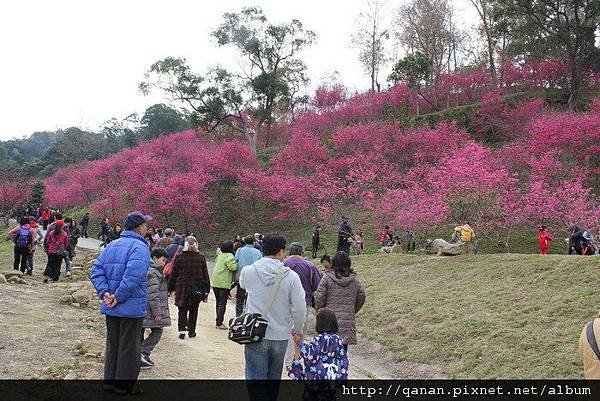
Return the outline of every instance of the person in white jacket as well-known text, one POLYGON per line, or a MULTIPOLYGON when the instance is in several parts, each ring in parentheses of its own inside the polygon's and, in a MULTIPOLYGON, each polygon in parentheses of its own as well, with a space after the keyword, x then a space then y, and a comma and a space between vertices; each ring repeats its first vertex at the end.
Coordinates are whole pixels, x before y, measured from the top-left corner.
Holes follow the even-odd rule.
MULTIPOLYGON (((264 257, 243 269, 239 279, 239 285, 247 290, 247 313, 262 313, 268 322, 265 338, 260 342, 245 345, 245 375, 247 380, 280 380, 282 376, 283 365, 290 333, 301 333, 306 319, 306 308, 305 293, 298 275, 281 263, 286 255, 286 239, 280 235, 272 234, 264 236, 263 247, 264 257), (271 306, 267 311, 263 311, 268 305, 271 296, 273 287, 279 279, 280 281, 271 306)), ((267 399, 276 399, 276 394, 271 393, 267 395, 267 399)))

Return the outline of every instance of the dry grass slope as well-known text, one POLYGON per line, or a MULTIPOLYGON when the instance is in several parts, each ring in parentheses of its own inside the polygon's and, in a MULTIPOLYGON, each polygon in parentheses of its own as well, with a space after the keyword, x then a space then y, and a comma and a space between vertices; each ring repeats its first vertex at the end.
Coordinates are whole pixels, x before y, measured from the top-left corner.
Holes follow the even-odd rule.
POLYGON ((598 286, 600 257, 548 256, 513 254, 448 257, 401 255, 367 255, 353 258, 353 264, 367 292, 368 301, 358 317, 359 331, 366 337, 389 347, 398 361, 412 361, 440 365, 445 374, 457 378, 581 378, 582 368, 577 349, 578 338, 584 324, 597 315, 600 308, 600 290, 598 286))

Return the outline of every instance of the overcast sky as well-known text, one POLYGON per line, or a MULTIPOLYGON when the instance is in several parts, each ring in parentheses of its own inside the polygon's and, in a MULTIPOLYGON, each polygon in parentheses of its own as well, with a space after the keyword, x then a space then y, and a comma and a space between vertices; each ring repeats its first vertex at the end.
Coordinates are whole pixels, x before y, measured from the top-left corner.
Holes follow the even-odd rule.
MULTIPOLYGON (((350 39, 357 16, 366 6, 365 0, 259 0, 255 1, 223 0, 218 1, 92 0, 31 0, 0 2, 0 140, 28 135, 36 131, 51 130, 73 126, 94 130, 103 122, 113 117, 122 118, 133 112, 143 113, 146 107, 165 100, 158 93, 146 98, 138 92, 137 86, 150 64, 167 56, 181 56, 187 58, 194 69, 201 72, 209 65, 237 66, 233 49, 218 49, 209 33, 219 25, 223 12, 240 10, 242 6, 259 5, 272 22, 283 22, 295 17, 317 34, 317 43, 300 55, 308 66, 313 88, 326 76, 338 70, 342 82, 352 89, 363 90, 369 86, 368 77, 363 73, 350 39)), ((473 26, 478 20, 467 0, 454 0, 454 5, 465 26, 473 26)), ((397 8, 405 0, 388 0, 389 9, 397 8)))

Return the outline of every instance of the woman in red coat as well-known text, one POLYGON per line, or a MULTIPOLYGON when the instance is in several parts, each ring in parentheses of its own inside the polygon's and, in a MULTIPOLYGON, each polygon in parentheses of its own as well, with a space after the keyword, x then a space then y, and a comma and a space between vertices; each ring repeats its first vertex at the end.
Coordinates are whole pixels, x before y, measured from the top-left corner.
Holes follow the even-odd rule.
POLYGON ((553 239, 549 233, 546 225, 541 225, 538 229, 538 236, 537 234, 539 244, 540 252, 540 254, 544 255, 548 254, 549 247, 550 243, 553 239))

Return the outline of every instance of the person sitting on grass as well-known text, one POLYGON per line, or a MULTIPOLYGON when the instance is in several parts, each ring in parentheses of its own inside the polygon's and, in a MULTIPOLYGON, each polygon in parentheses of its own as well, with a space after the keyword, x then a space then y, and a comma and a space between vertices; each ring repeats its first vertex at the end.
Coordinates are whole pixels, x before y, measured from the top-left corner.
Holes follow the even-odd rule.
POLYGON ((152 262, 148 270, 147 276, 147 280, 148 301, 146 317, 143 322, 141 339, 143 339, 141 347, 142 351, 141 358, 141 369, 147 369, 153 367, 155 363, 149 358, 152 352, 159 341, 163 333, 163 328, 171 325, 168 301, 168 289, 166 280, 162 272, 164 266, 168 258, 167 251, 163 248, 154 248, 151 253, 152 262), (145 329, 149 328, 151 333, 144 339, 145 329))
POLYGON ((318 334, 310 343, 304 342, 302 334, 295 332, 293 336, 295 345, 294 359, 288 373, 289 377, 295 380, 347 380, 349 363, 342 338, 337 334, 338 330, 338 323, 336 315, 333 311, 322 308, 316 316, 316 330, 318 334))

